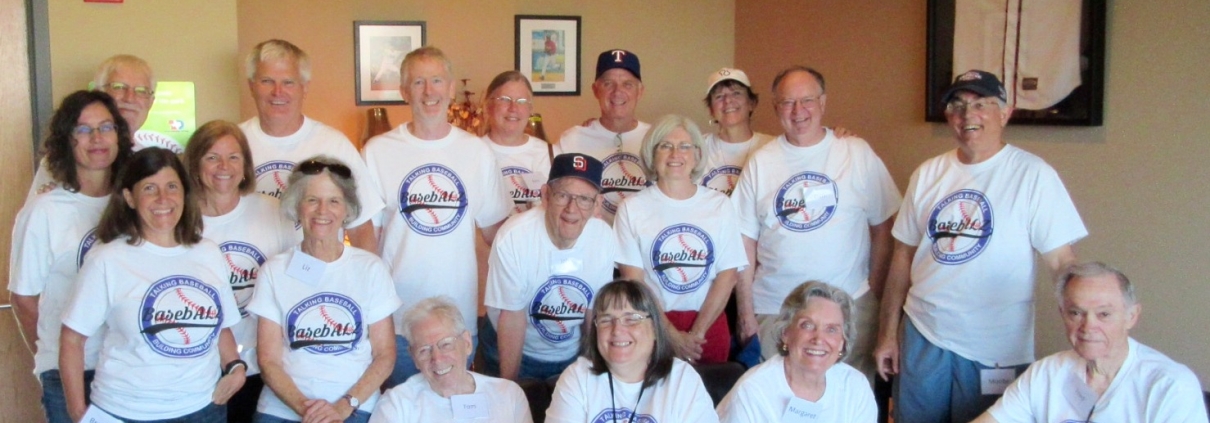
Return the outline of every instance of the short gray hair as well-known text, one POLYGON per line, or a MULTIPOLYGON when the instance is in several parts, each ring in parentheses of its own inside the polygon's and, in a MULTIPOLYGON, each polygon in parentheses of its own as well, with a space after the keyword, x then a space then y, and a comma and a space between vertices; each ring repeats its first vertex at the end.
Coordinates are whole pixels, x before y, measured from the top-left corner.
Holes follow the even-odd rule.
POLYGON ((696 148, 696 164, 691 173, 691 179, 697 181, 704 169, 704 138, 699 128, 693 120, 685 116, 670 114, 662 117, 653 125, 644 138, 640 151, 640 160, 648 181, 654 182, 658 180, 655 170, 654 161, 654 156, 657 146, 676 128, 684 129, 689 135, 693 144, 696 148))
POLYGON ((263 62, 285 60, 293 62, 297 67, 303 83, 308 83, 311 79, 312 73, 308 55, 302 49, 287 41, 278 39, 270 39, 256 45, 248 54, 245 59, 245 69, 247 80, 252 81, 255 77, 258 64, 263 62))
POLYGON ((156 87, 156 79, 152 70, 148 63, 144 60, 136 56, 125 54, 118 54, 107 59, 99 65, 96 71, 93 82, 95 90, 103 90, 103 87, 108 84, 111 74, 120 68, 125 68, 139 71, 146 74, 150 84, 149 88, 154 91, 156 87))
MULTIPOLYGON (((347 210, 346 216, 341 226, 346 226, 360 214, 361 207, 357 193, 356 182, 353 177, 345 178, 332 173, 329 169, 325 168, 322 172, 311 175, 296 171, 291 173, 286 190, 282 195, 280 207, 287 218, 294 222, 299 222, 298 209, 305 190, 312 178, 327 175, 330 179, 341 191, 344 198, 347 210)), ((317 155, 298 162, 300 164, 310 161, 315 161, 328 165, 339 165, 347 167, 349 166, 338 159, 325 155, 317 155)))
POLYGON ((413 338, 412 327, 428 317, 437 317, 445 321, 445 323, 452 327, 456 334, 460 334, 467 329, 461 312, 450 297, 443 295, 424 299, 405 311, 402 317, 401 328, 402 334, 410 343, 414 342, 413 338))
POLYGON ((426 59, 435 60, 442 64, 444 70, 451 79, 453 78, 452 63, 442 50, 433 46, 424 46, 410 52, 406 55, 400 65, 401 86, 405 87, 409 84, 410 76, 407 69, 409 65, 418 61, 426 59))
POLYGON ((779 354, 786 355, 783 349, 784 344, 780 337, 791 323, 797 314, 806 309, 809 298, 819 298, 831 301, 840 306, 843 318, 843 332, 844 344, 841 351, 842 357, 847 356, 851 349, 851 345, 856 336, 856 324, 852 317, 852 312, 854 301, 850 295, 841 289, 819 281, 808 281, 796 287, 785 299, 778 315, 772 326, 772 334, 779 337, 777 341, 779 354))
POLYGON ((1117 282, 1126 306, 1130 307, 1138 303, 1135 287, 1126 275, 1119 270, 1107 264, 1098 261, 1071 265, 1067 267, 1058 279, 1056 286, 1056 296, 1061 306, 1067 285, 1076 278, 1088 278, 1106 275, 1113 275, 1117 282))
POLYGON ((783 70, 776 75, 772 84, 772 90, 776 101, 780 101, 777 91, 783 79, 790 74, 796 72, 805 72, 811 75, 819 85, 821 89, 820 95, 826 94, 825 79, 821 72, 811 67, 800 65, 794 65, 783 70))

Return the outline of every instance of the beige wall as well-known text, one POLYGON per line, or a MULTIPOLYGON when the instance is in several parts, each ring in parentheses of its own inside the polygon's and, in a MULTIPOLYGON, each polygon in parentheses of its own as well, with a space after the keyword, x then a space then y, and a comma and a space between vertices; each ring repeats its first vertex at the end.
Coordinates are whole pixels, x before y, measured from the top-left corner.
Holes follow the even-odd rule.
MULTIPOLYGON (((1042 156, 1060 172, 1092 235, 1076 246, 1082 259, 1106 261, 1121 268, 1138 284, 1144 311, 1135 338, 1192 367, 1205 386, 1210 386, 1210 354, 1205 351, 1207 319, 1204 310, 1210 296, 1206 281, 1210 271, 1210 225, 1203 212, 1210 206, 1210 173, 1203 162, 1210 153, 1207 89, 1210 85, 1210 45, 1210 4, 1200 0, 1177 0, 1166 2, 1114 1, 1109 12, 1104 126, 1095 128, 1010 127, 1007 141, 1042 156)), ((826 75, 829 95, 826 124, 849 127, 868 139, 889 167, 902 190, 915 165, 952 147, 950 131, 942 125, 923 122, 926 2, 750 0, 738 3, 736 14, 736 63, 751 74, 761 94, 768 93, 771 79, 779 69, 794 62, 815 66, 826 75)), ((1067 347, 1048 283, 1039 288, 1038 353, 1047 354, 1067 347)), ((759 128, 780 133, 768 101, 757 112, 759 128)))
MULTIPOLYGON (((581 97, 539 97, 534 110, 544 116, 547 134, 554 138, 566 128, 600 112, 591 91, 597 53, 612 48, 627 48, 640 56, 647 92, 638 109, 641 120, 651 121, 664 113, 686 112, 702 123, 708 118, 701 102, 707 73, 732 62, 734 0, 708 0, 576 2, 551 0, 509 1, 431 0, 419 1, 375 0, 355 1, 293 0, 285 1, 238 1, 239 50, 242 55, 258 42, 271 38, 288 39, 308 52, 313 62, 313 79, 304 112, 359 140, 365 123, 365 107, 354 106, 353 20, 419 20, 427 22, 427 44, 442 48, 453 62, 457 79, 470 78, 470 90, 481 98, 483 89, 498 72, 514 68, 514 14, 577 15, 582 17, 581 97)), ((246 86, 240 91, 241 115, 246 118, 256 113, 246 86)), ((387 109, 393 124, 397 125, 410 120, 410 113, 403 105, 387 109)))
POLYGON ((93 77, 97 65, 109 56, 121 53, 133 54, 147 60, 160 81, 191 81, 195 83, 198 124, 214 119, 239 120, 239 80, 236 68, 237 33, 235 0, 127 0, 121 4, 84 3, 78 0, 50 0, 49 8, 52 78, 54 103, 71 92, 86 87, 93 77))

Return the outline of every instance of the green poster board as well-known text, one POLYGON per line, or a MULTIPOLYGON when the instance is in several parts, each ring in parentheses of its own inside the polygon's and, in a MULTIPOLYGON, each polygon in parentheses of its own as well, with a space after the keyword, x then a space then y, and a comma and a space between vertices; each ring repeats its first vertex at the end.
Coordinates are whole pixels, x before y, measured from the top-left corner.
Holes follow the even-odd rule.
POLYGON ((148 118, 140 131, 155 133, 170 138, 183 148, 197 127, 195 112, 196 105, 195 98, 195 87, 193 82, 160 81, 156 85, 155 100, 148 114, 148 118))

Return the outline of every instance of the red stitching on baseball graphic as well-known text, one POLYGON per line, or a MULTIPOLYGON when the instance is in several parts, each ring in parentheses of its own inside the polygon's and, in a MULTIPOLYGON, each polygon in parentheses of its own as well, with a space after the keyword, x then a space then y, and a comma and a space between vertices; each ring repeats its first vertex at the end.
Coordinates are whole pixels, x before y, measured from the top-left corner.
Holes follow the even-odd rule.
POLYGON ((191 344, 191 339, 188 333, 184 329, 184 328, 179 327, 175 329, 183 339, 183 345, 187 345, 191 344))
POLYGON ((627 171, 625 164, 626 162, 623 161, 618 163, 619 170, 629 179, 632 179, 637 178, 627 171))
POLYGON ((329 327, 336 330, 342 334, 342 336, 349 326, 340 324, 327 313, 324 305, 320 305, 319 310, 321 317, 329 327))
POLYGON ((287 188, 287 184, 280 179, 280 172, 275 170, 270 172, 278 188, 284 192, 287 188))
MULTIPOLYGON (((557 293, 565 305, 569 307, 571 310, 575 311, 579 310, 579 306, 573 301, 565 294, 563 286, 557 286, 557 293)), ((568 332, 568 330, 562 321, 556 320, 554 322, 559 326, 560 330, 564 333, 568 332)))
MULTIPOLYGON (((959 200, 957 203, 959 211, 962 216, 962 225, 971 220, 970 219, 969 214, 966 208, 966 202, 959 200)), ((950 239, 950 247, 949 251, 951 252, 955 251, 957 247, 958 238, 959 237, 955 236, 950 239)))
POLYGON ((224 258, 226 261, 230 269, 238 275, 243 278, 251 279, 251 271, 235 265, 228 254, 223 254, 224 258))
POLYGON ((725 176, 727 184, 727 187, 726 187, 728 191, 734 190, 735 186, 736 178, 731 175, 727 175, 725 176))
POLYGON ((513 175, 509 175, 504 178, 509 181, 513 186, 519 190, 524 194, 528 192, 528 188, 517 182, 520 177, 517 173, 513 175))
POLYGON ((214 311, 212 310, 208 311, 204 308, 188 299, 183 293, 182 288, 176 288, 175 291, 179 299, 189 308, 193 309, 197 313, 205 318, 215 318, 214 311))
MULTIPOLYGON (((187 332, 181 327, 174 328, 178 334, 182 337, 185 345, 189 345, 191 342, 190 338, 187 332)), ((177 322, 173 319, 162 316, 155 319, 156 323, 175 323, 177 322)))

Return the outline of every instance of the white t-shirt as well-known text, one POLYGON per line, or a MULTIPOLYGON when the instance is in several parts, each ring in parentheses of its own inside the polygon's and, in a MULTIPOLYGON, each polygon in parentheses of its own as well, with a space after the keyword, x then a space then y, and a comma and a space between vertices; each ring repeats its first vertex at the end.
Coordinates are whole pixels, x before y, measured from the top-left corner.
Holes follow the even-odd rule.
MULTIPOLYGON (((443 295, 453 298, 467 323, 477 321, 478 278, 475 245, 475 227, 488 227, 506 218, 512 207, 512 200, 501 184, 500 171, 490 148, 478 138, 456 127, 444 138, 437 140, 422 140, 412 135, 405 124, 369 140, 363 152, 369 171, 369 185, 388 203, 383 212, 379 254, 390 266, 396 290, 405 303, 395 317, 396 332, 402 334, 402 312, 422 299, 443 295)), ((474 336, 478 329, 473 325, 468 328, 474 336)))
POLYGON ((236 207, 226 215, 211 217, 203 216, 203 236, 218 244, 227 265, 226 279, 230 284, 242 317, 240 323, 231 328, 240 351, 240 358, 248 363, 247 375, 259 374, 256 352, 257 322, 256 316, 247 313, 245 308, 252 296, 260 266, 269 258, 301 242, 293 224, 285 219, 280 210, 280 204, 277 199, 260 193, 252 193, 241 197, 236 207))
POLYGON ((1009 144, 991 158, 973 166, 960 163, 955 149, 926 161, 914 171, 892 234, 898 240, 917 249, 911 265, 911 285, 904 307, 907 315, 925 338, 935 345, 987 366, 1020 364, 1034 361, 1034 318, 1033 301, 1035 266, 1034 251, 1045 253, 1082 239, 1088 233, 1056 171, 1038 157, 1009 144))
MULTIPOLYGON (((283 369, 304 396, 334 402, 340 399, 362 376, 373 360, 368 327, 391 315, 402 304, 393 289, 386 266, 377 256, 354 247, 345 247, 341 257, 317 270, 320 274, 315 284, 291 276, 288 269, 291 261, 302 252, 297 248, 292 248, 271 258, 262 266, 253 297, 245 309, 282 327, 282 357, 283 369)), ((272 389, 263 389, 256 411, 286 419, 301 419, 298 415, 275 395, 272 389)), ((374 395, 362 402, 359 409, 368 412, 373 410, 379 394, 375 391, 374 395)))
POLYGON ((1201 387, 1196 376, 1189 368, 1174 361, 1153 349, 1130 338, 1128 356, 1105 392, 1098 398, 1085 381, 1086 361, 1072 350, 1057 353, 1034 363, 1008 387, 1004 395, 989 411, 999 423, 1086 421, 1093 410, 1091 421, 1190 423, 1207 423, 1207 416, 1204 407, 1201 387))
POLYGON ((796 397, 786 378, 784 357, 777 355, 745 373, 720 403, 717 409, 721 423, 760 423, 786 421, 782 418, 787 412, 793 400, 797 409, 817 415, 815 419, 801 421, 848 423, 873 423, 877 421, 878 410, 868 379, 859 371, 844 362, 838 362, 825 372, 826 388, 824 394, 814 403, 796 397))
MULTIPOLYGON (((109 197, 92 197, 79 193, 73 193, 60 187, 36 197, 21 209, 17 216, 12 235, 8 289, 13 294, 28 296, 39 296, 36 351, 34 358, 34 374, 40 374, 49 370, 58 369, 59 343, 63 310, 74 288, 77 273, 88 251, 96 245, 95 229, 109 197)), ((88 338, 85 345, 84 364, 87 371, 95 368, 101 344, 100 337, 88 338)))
POLYGON ((75 291, 63 316, 63 325, 87 337, 103 337, 102 347, 90 398, 94 405, 123 418, 139 420, 159 420, 182 416, 199 410, 211 403, 213 392, 220 376, 219 331, 239 323, 240 317, 230 286, 226 281, 227 267, 217 245, 205 238, 193 246, 161 247, 145 241, 136 246, 129 245, 123 237, 93 248, 81 267, 75 291))
POLYGON ((481 419, 456 416, 453 407, 453 398, 444 398, 432 390, 427 380, 420 374, 410 377, 406 382, 387 391, 371 415, 370 423, 432 423, 479 422, 490 421, 494 423, 533 423, 527 399, 524 393, 516 383, 508 380, 491 377, 468 371, 475 381, 475 392, 464 397, 479 396, 488 407, 486 412, 489 418, 481 419))
POLYGON ((669 375, 652 386, 642 389, 642 398, 639 398, 642 382, 628 383, 613 379, 613 396, 611 401, 610 377, 608 371, 595 376, 590 369, 592 363, 582 356, 563 372, 556 385, 546 419, 547 423, 612 423, 615 419, 620 422, 625 421, 634 413, 633 423, 675 423, 686 422, 703 423, 718 422, 718 415, 714 412, 712 399, 707 392, 699 375, 691 366, 679 359, 675 359, 669 375))
POLYGON ((489 136, 485 135, 480 138, 490 146, 503 178, 502 183, 504 189, 508 191, 512 200, 513 207, 511 215, 515 215, 535 207, 541 203, 541 188, 546 183, 551 167, 551 160, 547 143, 530 135, 527 142, 520 146, 503 146, 492 142, 489 136))
POLYGON ((757 264, 753 289, 755 312, 759 314, 775 314, 790 291, 804 281, 818 280, 840 288, 856 298, 868 291, 870 241, 869 228, 884 222, 897 211, 900 195, 884 164, 864 140, 854 137, 837 138, 830 128, 821 142, 809 147, 798 147, 791 144, 782 136, 760 148, 748 163, 731 198, 735 205, 741 234, 757 241, 757 264))
POLYGON ((611 228, 600 219, 590 218, 572 249, 560 250, 552 243, 546 229, 545 210, 539 207, 511 218, 499 231, 490 256, 485 298, 489 318, 494 328, 498 328, 500 310, 524 310, 529 317, 525 333, 523 354, 542 361, 557 362, 568 360, 577 354, 584 317, 598 289, 612 280, 616 250, 611 228))
POLYGON ((719 271, 744 267, 748 264, 733 207, 726 194, 702 187, 689 199, 678 200, 667 197, 656 185, 645 189, 622 204, 616 217, 614 227, 619 247, 618 263, 643 269, 645 274, 644 280, 658 296, 665 311, 699 311, 719 271))
POLYGON ((734 189, 741 175, 743 168, 754 152, 775 138, 771 135, 754 132, 752 137, 746 141, 735 143, 725 142, 715 134, 709 134, 705 135, 703 154, 704 170, 698 182, 702 185, 730 195, 734 189))
POLYGON ((563 133, 558 143, 554 145, 554 154, 577 153, 589 155, 601 161, 604 166, 602 178, 602 191, 604 199, 601 215, 606 222, 612 225, 614 214, 623 200, 639 191, 647 185, 646 177, 639 157, 643 139, 650 128, 649 124, 639 121, 636 128, 621 134, 612 132, 601 125, 599 120, 593 120, 589 126, 574 126, 563 133))
POLYGON ((378 214, 383 207, 383 200, 367 181, 367 170, 356 148, 343 133, 322 123, 306 117, 300 129, 293 134, 283 137, 270 136, 262 131, 258 116, 239 124, 248 139, 254 165, 254 173, 257 180, 257 191, 279 199, 287 187, 288 179, 294 168, 299 162, 320 154, 327 155, 340 160, 351 169, 357 186, 357 195, 361 208, 360 214, 346 227, 359 226, 378 214))

